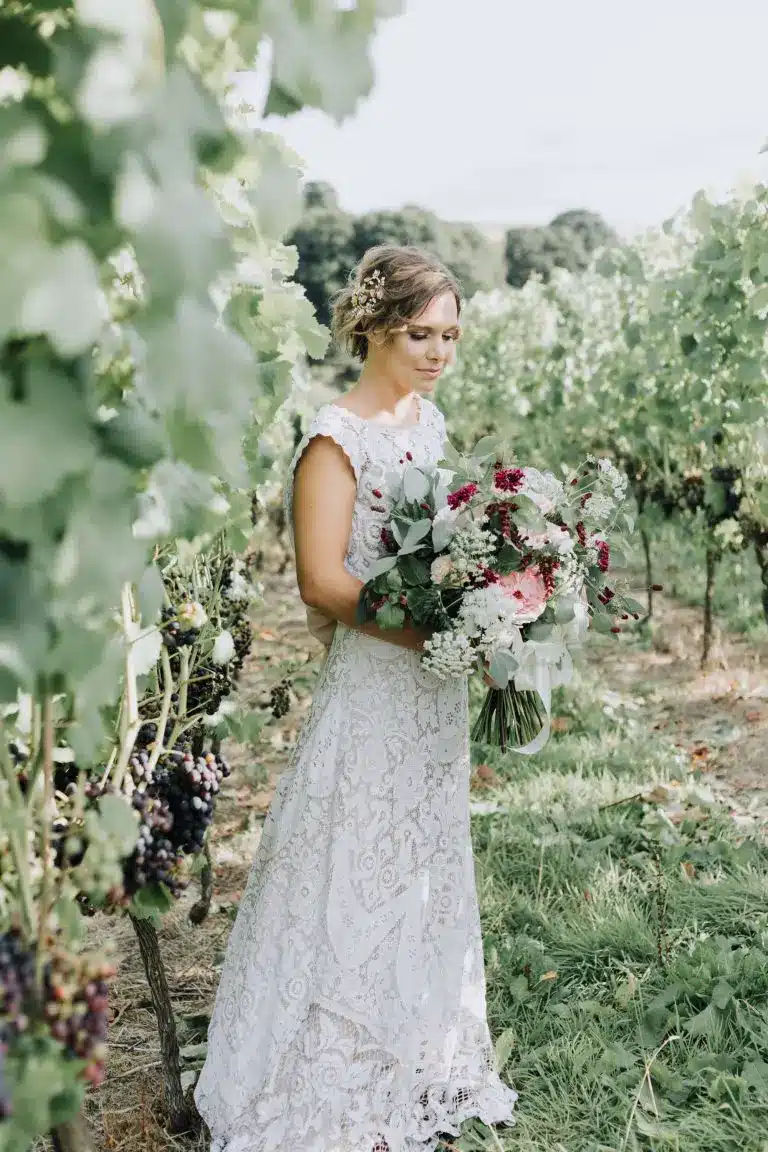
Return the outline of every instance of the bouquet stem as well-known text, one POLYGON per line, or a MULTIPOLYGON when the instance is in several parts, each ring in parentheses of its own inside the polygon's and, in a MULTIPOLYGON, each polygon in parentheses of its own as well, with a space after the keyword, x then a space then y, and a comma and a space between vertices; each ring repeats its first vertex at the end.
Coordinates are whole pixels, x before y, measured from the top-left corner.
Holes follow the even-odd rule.
POLYGON ((539 693, 529 690, 519 691, 511 681, 504 689, 490 688, 471 733, 473 741, 499 747, 503 754, 511 747, 516 748, 525 746, 536 737, 544 725, 545 715, 539 693))

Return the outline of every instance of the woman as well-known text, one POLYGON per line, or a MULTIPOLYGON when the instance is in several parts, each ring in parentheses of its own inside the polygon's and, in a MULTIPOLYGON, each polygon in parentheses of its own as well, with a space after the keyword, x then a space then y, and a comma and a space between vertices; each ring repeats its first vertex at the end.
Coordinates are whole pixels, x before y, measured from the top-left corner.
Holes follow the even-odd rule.
POLYGON ((389 470, 439 461, 445 436, 444 418, 429 398, 442 371, 454 359, 461 304, 457 282, 440 263, 418 248, 382 246, 369 250, 334 306, 333 333, 364 363, 359 381, 349 393, 319 409, 292 462, 286 493, 288 523, 293 525, 299 590, 315 619, 331 621, 332 643, 291 762, 280 777, 227 950, 209 1032, 208 1056, 195 1090, 197 1106, 211 1128, 213 1152, 404 1152, 437 1148, 438 1133, 457 1134, 464 1118, 512 1123, 515 1093, 496 1076, 487 1024, 483 959, 469 823, 469 754, 466 681, 442 684, 421 666, 419 654, 427 634, 414 626, 383 632, 375 623, 357 624, 356 605, 368 568, 381 553, 388 512, 386 477, 389 470))

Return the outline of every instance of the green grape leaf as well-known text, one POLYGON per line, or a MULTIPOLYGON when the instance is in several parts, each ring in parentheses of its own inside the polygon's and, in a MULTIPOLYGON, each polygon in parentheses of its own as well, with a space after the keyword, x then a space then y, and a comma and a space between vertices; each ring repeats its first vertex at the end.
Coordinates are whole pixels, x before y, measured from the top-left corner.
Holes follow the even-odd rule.
POLYGON ((124 795, 109 795, 102 796, 99 802, 99 823, 102 834, 111 844, 116 854, 121 857, 131 854, 136 842, 139 822, 138 814, 124 795))
POLYGON ((46 261, 37 270, 37 275, 22 297, 18 319, 20 331, 31 335, 46 334, 54 348, 64 357, 73 356, 88 349, 98 339, 103 323, 103 309, 98 267, 89 249, 81 241, 72 239, 49 251, 46 261))
POLYGON ((750 311, 754 314, 763 313, 768 307, 768 285, 763 285, 755 291, 749 302, 750 311))
POLYGON ((11 399, 10 382, 0 377, 0 496, 12 506, 33 505, 54 492, 67 476, 87 471, 96 457, 96 445, 83 399, 73 380, 56 369, 34 361, 27 370, 27 393, 25 401, 16 403, 11 399))

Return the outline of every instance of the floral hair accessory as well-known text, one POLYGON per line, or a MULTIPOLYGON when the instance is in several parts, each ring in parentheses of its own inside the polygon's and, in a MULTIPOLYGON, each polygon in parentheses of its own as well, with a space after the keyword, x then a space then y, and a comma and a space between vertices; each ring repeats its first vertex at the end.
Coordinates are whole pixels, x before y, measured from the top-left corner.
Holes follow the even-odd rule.
POLYGON ((378 303, 384 296, 385 276, 377 269, 356 284, 352 297, 352 310, 355 318, 359 320, 368 315, 374 315, 378 303))

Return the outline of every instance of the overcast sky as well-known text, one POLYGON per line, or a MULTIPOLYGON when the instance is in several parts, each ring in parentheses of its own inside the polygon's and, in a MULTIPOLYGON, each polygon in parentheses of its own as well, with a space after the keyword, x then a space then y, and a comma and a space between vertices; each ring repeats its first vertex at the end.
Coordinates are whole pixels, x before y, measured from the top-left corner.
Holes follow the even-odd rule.
POLYGON ((625 234, 659 222, 687 202, 699 186, 725 191, 744 175, 768 179, 768 157, 758 153, 768 134, 768 0, 503 0, 406 0, 405 15, 382 23, 373 45, 376 84, 355 115, 339 126, 318 111, 304 111, 286 120, 267 120, 305 160, 308 178, 327 180, 337 188, 343 208, 354 213, 418 202, 448 219, 508 224, 544 223, 560 211, 578 207, 594 209, 625 234))

